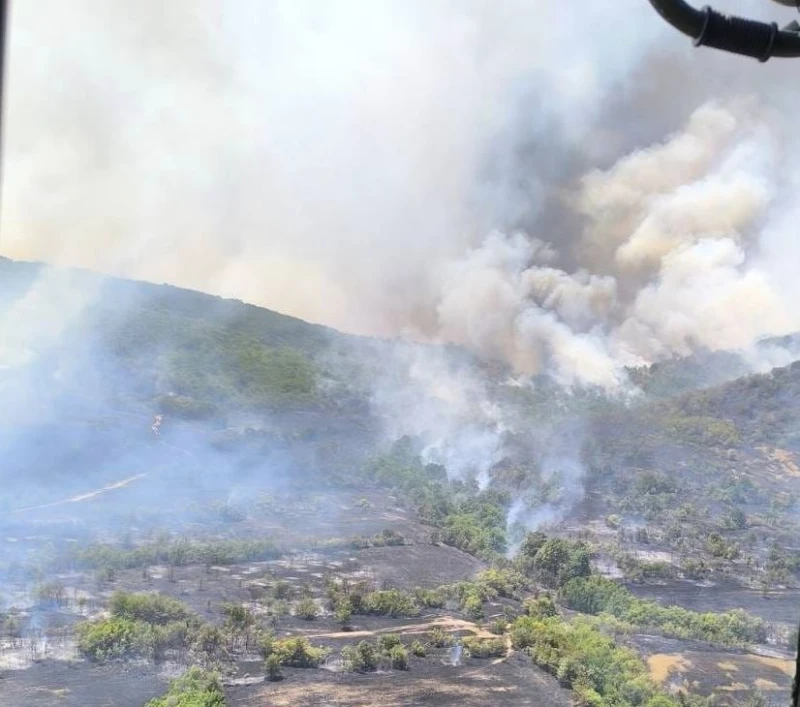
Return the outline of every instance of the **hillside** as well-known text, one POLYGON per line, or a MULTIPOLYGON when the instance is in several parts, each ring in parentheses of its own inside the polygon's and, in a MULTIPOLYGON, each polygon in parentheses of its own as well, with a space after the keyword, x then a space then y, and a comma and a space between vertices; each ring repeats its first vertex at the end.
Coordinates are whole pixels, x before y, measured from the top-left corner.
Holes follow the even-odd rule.
MULTIPOLYGON (((690 704, 731 704, 754 689, 780 691, 787 687, 789 646, 800 592, 800 448, 798 442, 800 362, 754 376, 743 352, 704 352, 628 372, 639 393, 624 399, 595 390, 564 390, 544 378, 520 385, 502 365, 480 361, 458 349, 358 338, 235 301, 174 288, 0 259, 0 313, 7 333, 0 354, 0 482, 0 619, 0 675, 15 704, 87 704, 99 698, 98 679, 113 685, 137 706, 167 690, 167 678, 190 667, 220 670, 220 682, 192 672, 172 690, 219 689, 229 704, 316 704, 322 698, 367 705, 377 689, 393 704, 487 704, 499 695, 509 704, 568 704, 575 695, 599 705, 674 705, 674 690, 692 693, 690 704), (607 680, 574 672, 591 656, 607 680), (163 601, 135 597, 156 591, 163 601)), ((759 345, 792 357, 793 338, 759 345)))

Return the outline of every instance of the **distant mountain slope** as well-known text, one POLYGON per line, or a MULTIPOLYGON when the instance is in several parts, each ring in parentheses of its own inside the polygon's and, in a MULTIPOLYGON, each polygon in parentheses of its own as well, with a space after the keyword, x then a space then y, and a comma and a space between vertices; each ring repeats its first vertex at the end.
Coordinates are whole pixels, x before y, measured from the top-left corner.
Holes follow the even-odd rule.
POLYGON ((129 281, 77 270, 62 270, 4 259, 0 259, 0 319, 6 331, 0 346, 0 478, 37 482, 49 479, 79 487, 91 478, 106 479, 154 465, 187 464, 187 455, 175 449, 193 449, 195 466, 222 473, 233 466, 274 465, 275 455, 295 459, 308 470, 355 461, 367 448, 373 422, 366 400, 356 392, 348 393, 334 378, 340 373, 328 363, 338 352, 361 344, 360 339, 248 304, 169 286, 129 281), (151 428, 156 413, 165 415, 160 437, 156 438, 151 428), (330 448, 335 439, 338 451, 319 452, 330 448))

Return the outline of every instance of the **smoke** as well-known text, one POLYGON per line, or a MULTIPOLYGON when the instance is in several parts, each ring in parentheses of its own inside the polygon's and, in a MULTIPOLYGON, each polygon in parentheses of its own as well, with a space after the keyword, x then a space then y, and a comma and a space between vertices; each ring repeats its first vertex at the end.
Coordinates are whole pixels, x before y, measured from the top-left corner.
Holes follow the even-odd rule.
POLYGON ((425 3, 255 3, 176 2, 171 4, 80 1, 67 8, 51 0, 15 7, 10 40, 6 178, 2 252, 7 255, 86 267, 233 296, 350 331, 383 335, 407 331, 435 337, 439 271, 514 215, 525 216, 544 198, 544 175, 529 174, 529 189, 482 178, 491 160, 503 180, 512 168, 519 135, 548 135, 565 145, 586 135, 604 99, 661 28, 647 8, 635 3, 623 24, 606 12, 615 2, 586 7, 583 19, 594 27, 592 45, 570 12, 557 3, 509 2, 498 8, 481 1, 425 3), (639 21, 641 28, 622 44, 613 37, 639 21))
POLYGON ((491 480, 489 471, 505 457, 504 435, 514 430, 508 412, 496 402, 485 376, 473 362, 460 359, 442 347, 425 347, 399 344, 385 349, 379 354, 384 372, 371 380, 371 404, 384 423, 384 433, 390 440, 410 435, 421 442, 424 462, 444 465, 450 475, 457 478, 476 478, 480 486, 485 488, 491 480))
POLYGON ((681 131, 652 148, 637 149, 606 170, 590 167, 626 149, 625 126, 607 127, 632 107, 656 139, 666 97, 647 108, 636 103, 647 81, 680 64, 688 50, 644 2, 596 3, 577 12, 556 2, 464 3, 254 3, 177 2, 169 4, 80 1, 67 8, 52 0, 13 8, 2 253, 176 284, 235 297, 354 332, 456 343, 509 362, 522 374, 551 372, 560 382, 620 386, 620 365, 707 345, 744 345, 761 334, 785 331, 795 325, 780 308, 785 292, 768 292, 769 271, 756 269, 745 248, 759 242, 754 230, 776 196, 774 122, 759 122, 757 106, 702 106, 681 131), (755 294, 766 314, 707 327, 716 314, 755 294), (693 317, 674 288, 687 286, 709 304, 707 313, 693 317), (695 251, 702 239, 730 240, 695 251), (698 272, 712 259, 719 276, 698 272), (649 77, 638 68, 657 57, 649 77))
MULTIPOLYGON (((207 0, 127 3, 120 0, 41 1, 15 4, 12 17, 0 253, 183 286, 244 300, 354 333, 427 341, 433 348, 394 348, 371 390, 389 435, 413 434, 425 440, 425 458, 489 483, 489 470, 505 457, 504 436, 515 429, 512 414, 494 401, 482 368, 454 356, 447 343, 509 367, 519 382, 541 373, 564 387, 594 386, 619 393, 630 392, 624 368, 699 349, 750 348, 761 338, 798 329, 794 272, 798 143, 788 128, 797 100, 781 89, 795 80, 790 68, 760 66, 698 50, 665 26, 645 0, 606 0, 577 6, 550 0, 404 2, 207 0)), ((3 321, 0 366, 19 365, 29 350, 56 345, 98 295, 43 279, 3 321)))

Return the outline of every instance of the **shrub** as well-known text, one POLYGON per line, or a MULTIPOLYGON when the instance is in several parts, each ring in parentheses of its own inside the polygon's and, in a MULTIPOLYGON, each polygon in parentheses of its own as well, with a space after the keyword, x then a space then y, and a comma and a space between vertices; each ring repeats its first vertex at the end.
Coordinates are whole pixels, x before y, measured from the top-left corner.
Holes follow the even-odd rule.
POLYGON ((426 657, 426 650, 423 644, 420 641, 416 640, 410 646, 411 653, 416 657, 426 657))
POLYGON ((430 644, 437 648, 443 648, 452 645, 452 637, 440 627, 434 627, 430 633, 430 644))
POLYGON ((489 631, 496 635, 503 635, 506 631, 510 625, 510 621, 506 617, 500 618, 492 622, 489 626, 489 631))
POLYGON ((339 600, 334 611, 335 620, 341 625, 342 630, 346 630, 351 626, 352 608, 351 602, 346 598, 339 600))
POLYGON ((483 571, 478 574, 475 579, 475 583, 488 590, 495 596, 511 598, 515 596, 516 592, 524 587, 526 583, 525 578, 517 572, 510 570, 504 570, 492 568, 483 571))
POLYGON ((374 644, 364 640, 355 645, 347 646, 342 650, 342 655, 344 659, 347 670, 355 672, 368 672, 376 670, 378 666, 379 654, 374 644))
POLYGON ((469 653, 471 657, 478 658, 486 658, 501 657, 505 655, 506 651, 505 641, 501 638, 495 639, 482 639, 474 637, 468 637, 463 640, 464 647, 469 653))
POLYGON ((116 592, 111 597, 109 608, 113 616, 138 621, 161 625, 177 621, 197 621, 197 617, 188 606, 181 602, 168 596, 159 594, 135 594, 116 592))
POLYGON ((479 620, 485 617, 483 607, 483 603, 478 595, 474 594, 470 594, 463 600, 462 608, 467 615, 474 620, 479 620))
POLYGON ((37 586, 34 592, 34 596, 38 604, 63 604, 66 600, 66 589, 62 583, 56 581, 54 582, 48 582, 37 586))
POLYGON ((413 592, 414 599, 419 606, 430 608, 440 608, 444 607, 446 600, 445 595, 442 589, 429 589, 415 588, 413 592))
POLYGON ((204 671, 197 667, 192 667, 183 676, 172 682, 167 692, 163 697, 154 699, 147 702, 145 707, 225 707, 226 702, 224 692, 218 676, 214 673, 204 671))
POLYGON ((255 620, 250 611, 244 606, 240 604, 231 603, 227 603, 222 605, 222 612, 226 617, 226 623, 235 630, 241 631, 254 624, 255 620))
POLYGON ((388 652, 394 647, 402 645, 399 635, 395 634, 382 634, 378 640, 378 646, 382 652, 388 652))
POLYGON ((276 640, 275 635, 271 632, 266 632, 261 634, 258 641, 258 648, 261 655, 265 660, 274 653, 274 647, 276 640))
MULTIPOLYGON (((616 646, 613 639, 603 634, 587 619, 576 619, 569 623, 557 616, 539 620, 526 616, 518 618, 512 630, 514 645, 529 654, 535 663, 556 677, 563 686, 574 689, 579 704, 600 706, 613 705, 624 707, 646 704, 660 693, 649 677, 647 667, 637 653, 632 650, 616 646)), ((676 703, 665 696, 665 701, 652 703, 672 707, 676 707, 676 703)))
POLYGON ((586 577, 592 574, 588 549, 584 543, 570 541, 558 538, 551 538, 540 547, 535 556, 533 562, 534 570, 541 581, 548 585, 557 587, 576 577, 586 577))
POLYGON ((281 664, 288 667, 305 668, 317 667, 325 658, 327 654, 327 650, 321 647, 312 647, 308 639, 303 637, 290 637, 273 641, 270 655, 277 655, 281 664))
POLYGON ((298 618, 309 621, 314 620, 318 614, 318 608, 314 600, 311 597, 300 600, 295 608, 295 614, 298 618))
POLYGON ((409 666, 408 654, 405 648, 401 645, 396 645, 390 650, 389 655, 393 668, 400 670, 407 670, 409 666))
POLYGON ((268 680, 271 681, 277 681, 282 678, 281 663, 281 657, 274 653, 267 657, 265 664, 265 668, 268 680))
POLYGON ((124 657, 134 654, 139 644, 136 622, 121 617, 104 620, 79 624, 76 628, 78 650, 91 660, 98 662, 124 657))
POLYGON ((547 594, 537 598, 532 598, 526 599, 523 605, 526 612, 529 616, 540 618, 544 618, 557 615, 557 610, 552 598, 547 594))
POLYGON ((399 590, 393 589, 391 590, 375 591, 371 592, 364 597, 362 612, 366 614, 385 615, 393 617, 411 617, 419 615, 419 609, 411 596, 399 590))

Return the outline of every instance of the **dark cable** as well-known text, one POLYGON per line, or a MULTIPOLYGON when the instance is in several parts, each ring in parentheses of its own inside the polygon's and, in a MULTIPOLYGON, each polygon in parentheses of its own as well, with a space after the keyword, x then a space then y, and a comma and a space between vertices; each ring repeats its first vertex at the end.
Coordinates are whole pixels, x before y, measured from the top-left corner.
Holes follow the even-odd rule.
POLYGON ((761 62, 765 62, 770 58, 778 32, 778 27, 776 23, 769 24, 722 14, 707 6, 703 8, 704 20, 701 32, 694 40, 695 46, 707 46, 736 53, 757 59, 761 62))
MULTIPOLYGON (((722 14, 708 7, 701 11, 696 9, 683 0, 648 0, 662 18, 678 30, 692 39, 696 46, 706 46, 751 57, 763 62, 772 57, 800 57, 800 34, 787 27, 781 31, 776 24, 769 24, 748 19, 722 14)), ((795 1, 800 9, 800 0, 795 1)))

